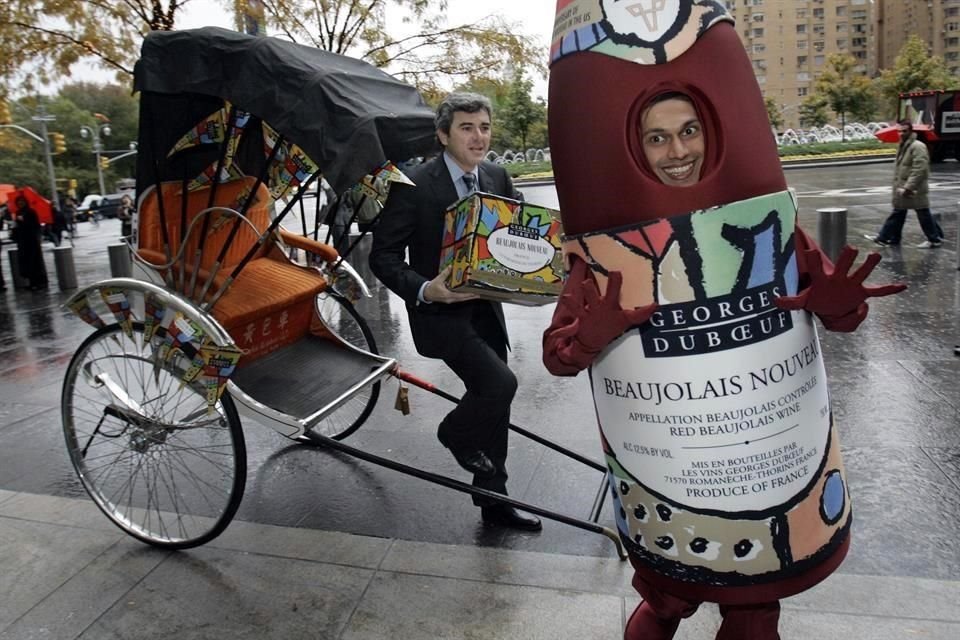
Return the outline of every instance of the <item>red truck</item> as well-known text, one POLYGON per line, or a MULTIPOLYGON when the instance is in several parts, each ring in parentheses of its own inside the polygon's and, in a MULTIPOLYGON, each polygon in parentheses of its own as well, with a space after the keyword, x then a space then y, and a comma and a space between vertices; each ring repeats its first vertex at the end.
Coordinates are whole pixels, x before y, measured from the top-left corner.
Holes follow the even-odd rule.
MULTIPOLYGON (((897 120, 908 118, 913 122, 917 137, 927 145, 932 162, 941 162, 947 158, 956 158, 960 161, 960 89, 953 90, 928 90, 900 93, 897 120)), ((875 134, 877 138, 885 142, 899 142, 897 128, 893 126, 879 131, 875 134)))

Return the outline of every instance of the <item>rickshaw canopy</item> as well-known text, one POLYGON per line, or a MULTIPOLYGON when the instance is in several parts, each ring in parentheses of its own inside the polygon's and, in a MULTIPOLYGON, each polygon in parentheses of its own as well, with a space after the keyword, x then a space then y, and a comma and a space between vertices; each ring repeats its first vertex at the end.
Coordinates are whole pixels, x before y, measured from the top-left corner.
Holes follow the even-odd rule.
MULTIPOLYGON (((145 38, 135 70, 134 90, 141 92, 141 113, 138 161, 138 192, 159 180, 178 180, 194 169, 199 171, 218 155, 216 144, 193 150, 186 164, 163 161, 180 138, 226 102, 251 114, 300 147, 317 164, 328 182, 339 194, 387 161, 399 162, 428 153, 435 148, 434 114, 415 89, 364 61, 269 37, 256 37, 215 27, 206 28, 170 32, 154 31, 145 38)), ((245 134, 247 150, 237 150, 235 161, 245 173, 255 174, 263 160, 264 140, 245 134)))

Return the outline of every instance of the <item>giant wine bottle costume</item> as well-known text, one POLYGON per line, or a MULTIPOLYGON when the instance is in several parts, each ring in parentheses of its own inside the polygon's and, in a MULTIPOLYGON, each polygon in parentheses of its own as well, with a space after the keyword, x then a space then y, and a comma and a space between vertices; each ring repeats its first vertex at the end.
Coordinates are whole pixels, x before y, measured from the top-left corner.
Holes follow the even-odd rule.
POLYGON ((568 277, 551 325, 544 335, 544 363, 556 375, 572 375, 587 366, 611 482, 617 525, 641 581, 687 600, 736 605, 773 601, 803 591, 832 573, 848 551, 851 509, 814 320, 815 313, 829 330, 851 331, 866 317, 868 297, 896 293, 902 285, 871 287, 861 284, 880 258, 873 253, 855 273, 847 274, 857 253, 847 246, 835 267, 796 225, 796 204, 787 188, 761 95, 750 64, 723 3, 710 0, 559 0, 552 51, 549 105, 550 144, 564 230, 568 277), (687 188, 660 184, 644 158, 640 117, 652 97, 677 91, 691 99, 703 128, 705 152, 700 182, 687 188))

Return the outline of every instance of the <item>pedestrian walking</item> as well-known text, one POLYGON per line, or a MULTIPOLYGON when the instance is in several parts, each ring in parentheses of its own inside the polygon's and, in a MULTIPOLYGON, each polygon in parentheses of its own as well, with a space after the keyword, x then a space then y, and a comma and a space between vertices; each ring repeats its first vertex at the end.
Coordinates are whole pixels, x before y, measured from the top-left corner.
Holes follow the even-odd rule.
POLYGON ((48 281, 43 257, 41 236, 42 230, 38 215, 28 203, 25 197, 19 195, 16 200, 16 240, 18 251, 18 264, 21 275, 29 281, 29 289, 34 290, 47 289, 48 281))
POLYGON ((127 238, 132 235, 132 219, 134 210, 133 206, 133 202, 129 195, 124 195, 121 200, 118 210, 118 217, 121 221, 121 235, 123 238, 127 238))
POLYGON ((901 244, 902 231, 908 210, 915 210, 926 240, 916 247, 921 248, 935 248, 941 245, 943 238, 942 230, 932 215, 929 208, 929 155, 925 144, 918 140, 910 120, 900 120, 898 124, 900 142, 895 162, 893 192, 893 210, 887 218, 878 234, 864 236, 880 245, 893 246, 901 244))
POLYGON ((72 245, 72 241, 76 236, 76 219, 77 203, 75 199, 68 195, 63 202, 63 211, 66 229, 72 245))
POLYGON ((61 207, 55 205, 52 207, 53 211, 53 222, 50 229, 52 241, 55 247, 59 247, 62 241, 63 232, 67 230, 67 224, 65 215, 61 207))

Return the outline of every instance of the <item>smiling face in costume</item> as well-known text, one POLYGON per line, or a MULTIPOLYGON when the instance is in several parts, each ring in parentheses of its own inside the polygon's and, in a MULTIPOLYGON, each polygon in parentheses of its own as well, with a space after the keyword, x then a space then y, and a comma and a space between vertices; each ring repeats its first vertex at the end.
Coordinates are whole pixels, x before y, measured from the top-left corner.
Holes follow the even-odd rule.
POLYGON ((671 98, 654 104, 646 109, 641 120, 642 132, 642 146, 645 157, 652 171, 663 184, 674 186, 692 186, 700 180, 704 157, 705 143, 702 125, 692 104, 687 100, 680 98, 671 98))
POLYGON ((449 133, 438 129, 437 135, 447 151, 462 170, 471 172, 485 157, 489 149, 491 138, 491 118, 489 113, 482 109, 473 113, 462 111, 454 111, 449 133))

